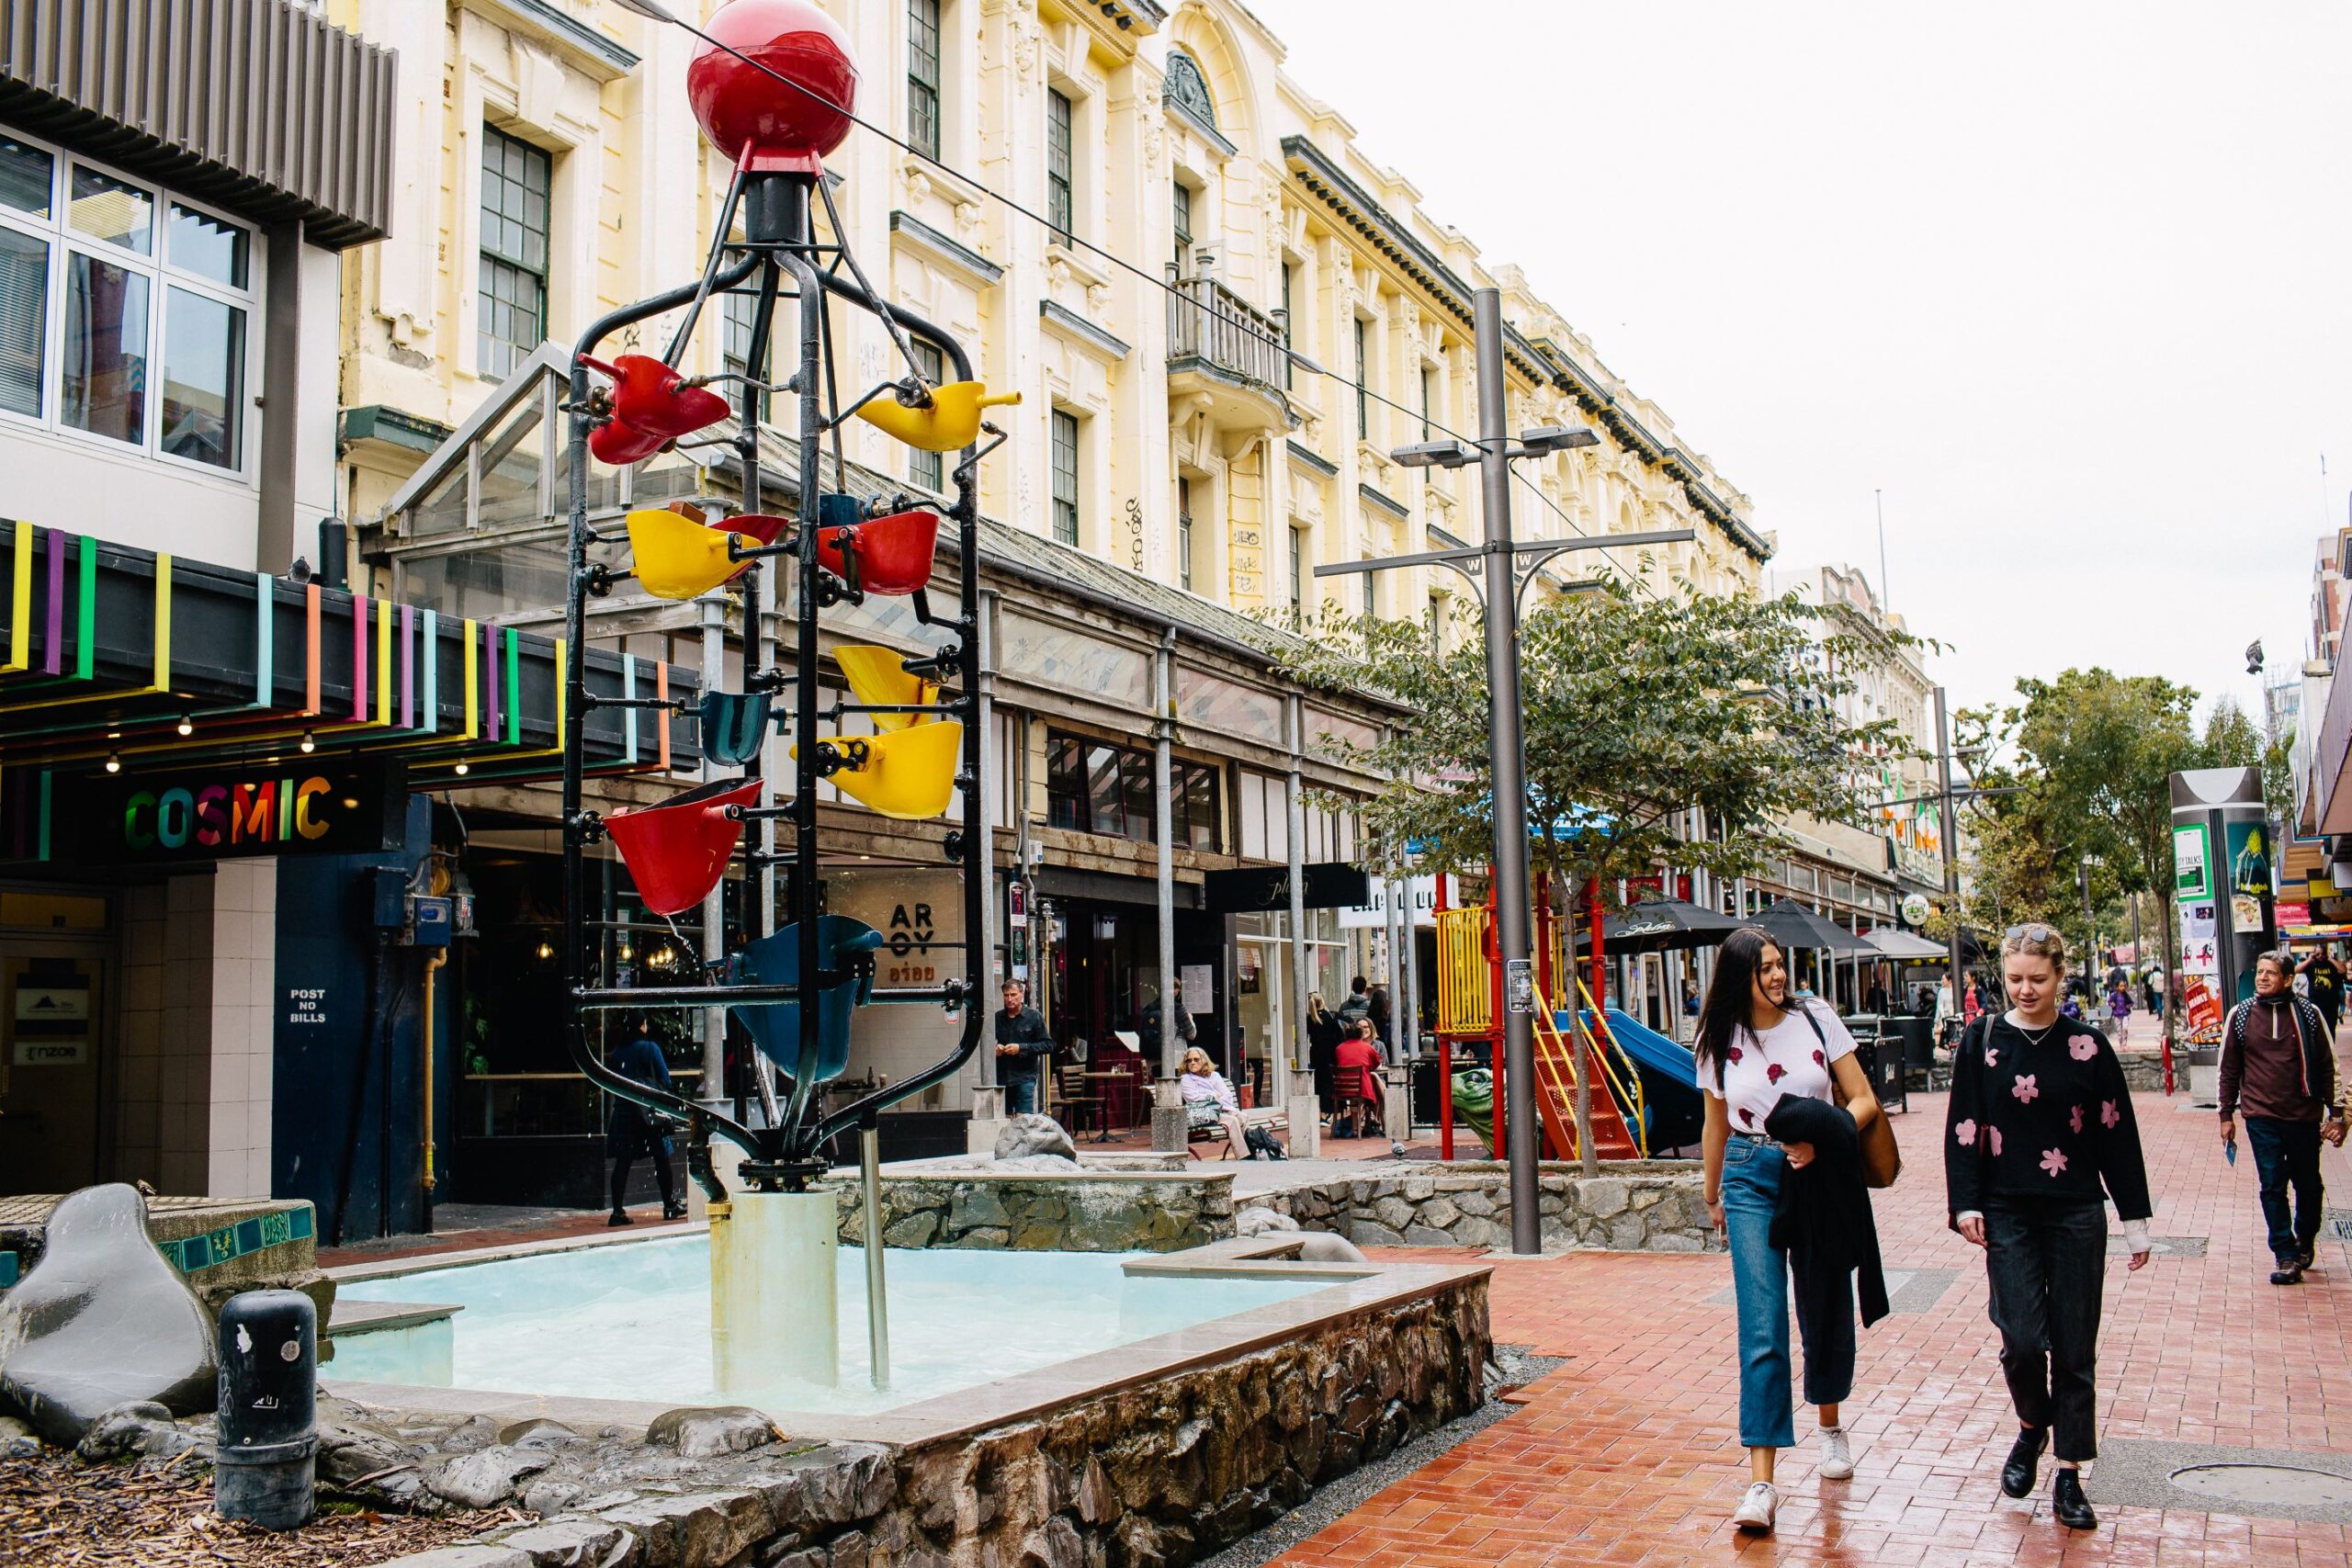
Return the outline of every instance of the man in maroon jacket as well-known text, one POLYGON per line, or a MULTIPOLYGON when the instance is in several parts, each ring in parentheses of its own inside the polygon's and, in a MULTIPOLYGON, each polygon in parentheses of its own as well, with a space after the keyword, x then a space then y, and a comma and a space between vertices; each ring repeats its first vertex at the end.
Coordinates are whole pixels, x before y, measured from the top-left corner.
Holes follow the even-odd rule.
POLYGON ((2313 1262, 2323 1201, 2319 1150, 2321 1137, 2341 1145, 2346 1133, 2332 1035, 2316 1008, 2291 991, 2292 961, 2285 953, 2263 953, 2256 961, 2254 998, 2232 1010, 2224 1022, 2220 1066, 2220 1132, 2225 1146, 2236 1144, 2235 1112, 2243 1107, 2258 1174, 2260 1199, 2277 1266, 2269 1280, 2275 1285, 2297 1284, 2313 1262))

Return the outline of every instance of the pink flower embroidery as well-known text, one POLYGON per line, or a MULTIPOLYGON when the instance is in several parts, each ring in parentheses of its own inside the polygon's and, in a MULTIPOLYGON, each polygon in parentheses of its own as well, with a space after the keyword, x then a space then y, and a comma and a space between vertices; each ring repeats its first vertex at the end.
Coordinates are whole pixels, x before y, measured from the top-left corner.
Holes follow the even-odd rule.
POLYGON ((1734 1064, 1739 1063, 1743 1058, 1744 1054, 1741 1048, 1733 1046, 1728 1049, 1727 1055, 1729 1061, 1734 1064))
POLYGON ((2070 1108, 2070 1122, 2071 1131, 2077 1135, 2084 1131, 2084 1108, 2078 1104, 2070 1108))
POLYGON ((1754 1120, 1753 1111, 1743 1107, 1738 1113, 1743 1122, 1752 1126, 1754 1120))
POLYGON ((1826 1066, 1826 1059, 1825 1053, 1820 1049, 1815 1049, 1812 1054, 1812 1059, 1818 1065, 1826 1066))
POLYGON ((2071 1055, 2078 1061, 2089 1061, 2097 1055, 2098 1043, 2096 1036, 2086 1034, 2075 1037, 2070 1043, 2069 1048, 2071 1055))
POLYGON ((2040 1164, 2046 1173, 2054 1179, 2065 1169, 2068 1162, 2064 1154, 2054 1148, 2045 1151, 2040 1164))
POLYGON ((1985 1049, 1984 1055, 1984 1065, 1988 1067, 1996 1066, 1998 1058, 1998 1053, 1996 1049, 1988 1045, 1985 1049))
POLYGON ((2003 1137, 2001 1131, 1997 1126, 1988 1124, 1984 1130, 1984 1135, 1991 1154, 1997 1158, 2002 1153, 2003 1137))
POLYGON ((2035 1075, 2019 1075, 2012 1085, 2012 1093, 2020 1102, 2030 1103, 2040 1093, 2035 1075))
POLYGON ((1962 1146, 1973 1146, 1976 1139, 1977 1124, 1973 1119, 1964 1119, 1956 1124, 1954 1130, 1957 1142, 1962 1146))
POLYGON ((1785 1075, 1786 1069, 1777 1063, 1771 1063, 1767 1066, 1768 1082, 1776 1084, 1785 1075))
POLYGON ((2117 1102, 2113 1100, 2102 1101, 2101 1121, 2103 1126, 2111 1129, 2118 1125, 2122 1118, 2117 1102))

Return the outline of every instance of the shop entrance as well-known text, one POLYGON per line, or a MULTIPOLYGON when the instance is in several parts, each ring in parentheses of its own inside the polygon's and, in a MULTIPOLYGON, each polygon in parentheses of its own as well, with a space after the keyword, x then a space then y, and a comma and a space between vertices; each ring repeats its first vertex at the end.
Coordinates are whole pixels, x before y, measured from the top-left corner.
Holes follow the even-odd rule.
MULTIPOLYGON (((65 1192, 97 1181, 104 1167, 100 1113, 103 1067, 110 1026, 112 949, 104 940, 10 932, 0 963, 0 1193, 65 1192)), ((98 927, 105 927, 103 896, 84 900, 43 897, 43 901, 95 904, 98 927)))
MULTIPOLYGON (((1048 933, 1048 1016, 1055 1043, 1056 1097, 1100 1100, 1100 1113, 1114 1126, 1139 1126, 1147 1120, 1148 1085, 1159 1072, 1162 1024, 1156 909, 1149 906, 1091 898, 1057 897, 1048 933)), ((1194 1043, 1222 1065, 1226 1047, 1219 1009, 1223 985, 1222 919, 1179 908, 1174 913, 1175 957, 1180 976, 1190 976, 1193 986, 1182 1003, 1192 1018, 1194 1043)))

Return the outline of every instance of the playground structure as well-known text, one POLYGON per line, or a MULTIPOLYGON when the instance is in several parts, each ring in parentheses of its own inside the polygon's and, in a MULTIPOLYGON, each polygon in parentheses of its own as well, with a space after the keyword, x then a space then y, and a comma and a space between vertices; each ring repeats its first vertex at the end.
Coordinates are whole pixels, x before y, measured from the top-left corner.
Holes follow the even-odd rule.
MULTIPOLYGON (((1003 438, 981 422, 985 408, 1019 399, 980 388, 965 348, 943 329, 876 296, 848 247, 821 164, 850 130, 858 72, 838 28, 807 0, 732 0, 711 17, 688 69, 689 96, 705 134, 735 165, 700 278, 606 313, 579 339, 570 375, 568 659, 562 767, 564 962, 570 1054, 598 1089, 681 1124, 690 1174, 710 1201, 714 1354, 721 1389, 753 1395, 784 1380, 834 1381, 835 1200, 818 1189, 831 1139, 856 1128, 863 1145, 869 1237, 875 1237, 876 1117, 956 1072, 974 1054, 985 1019, 972 991, 983 971, 988 841, 979 800, 978 461, 1003 438), (819 786, 826 782, 884 816, 912 822, 943 817, 962 789, 961 821, 943 832, 939 852, 962 875, 965 974, 931 986, 876 987, 873 927, 821 912, 819 786), (742 654, 742 691, 706 693, 698 701, 595 694, 584 682, 585 604, 629 580, 657 598, 688 599, 727 589, 742 654), (617 985, 601 972, 586 912, 585 852, 609 839, 650 912, 666 918, 705 904, 740 859, 743 872, 733 890, 745 944, 691 985, 617 985), (606 1067, 589 1041, 593 1013, 728 1007, 754 1039, 758 1117, 725 1115, 714 1092, 699 1101, 646 1086, 606 1067), (742 771, 650 807, 602 818, 582 808, 582 723, 594 708, 616 705, 694 716, 710 757, 742 771), (710 506, 629 512, 623 540, 590 525, 588 463, 632 464, 678 442, 730 447, 740 470, 741 515, 712 518, 710 506), (852 1014, 865 1005, 938 1006, 960 1022, 956 1048, 928 1067, 827 1112, 820 1089, 846 1067, 852 1014), (955 453, 950 506, 904 495, 869 506, 821 484, 827 435, 837 477, 843 472, 839 429, 852 414, 922 450, 955 453), (792 303, 798 331, 792 373, 774 386, 742 374, 688 378, 675 368, 714 295, 752 300, 746 367, 767 367, 779 303, 792 303), (870 595, 907 597, 919 625, 944 637, 926 656, 847 646, 831 653, 847 694, 821 683, 821 612, 870 595), (907 370, 844 408, 835 406, 829 302, 878 317, 907 370), (796 431, 796 514, 763 514, 762 419, 771 405, 796 431), (616 333, 684 309, 664 353, 596 356, 616 333), (928 598, 942 522, 953 532, 959 581, 954 608, 938 615, 928 598), (788 792, 780 805, 763 761, 772 728, 789 742, 788 792), (935 346, 955 378, 936 387, 924 378, 911 339, 935 346), (764 604, 784 610, 791 657, 771 660, 764 604), (715 1138, 741 1152, 732 1193, 714 1155, 715 1138), (702 436, 732 414, 735 434, 702 436), (734 382, 733 405, 711 388, 734 382)), ((879 1245, 865 1247, 875 1380, 888 1379, 879 1245)))
MULTIPOLYGON (((1577 1104, 1579 1078, 1589 1078, 1589 1120, 1596 1158, 1631 1159, 1696 1143, 1699 1109, 1690 1051, 1605 1005, 1600 910, 1592 898, 1589 953, 1575 954, 1575 913, 1556 908, 1540 878, 1534 891, 1534 1095, 1543 1157, 1562 1160, 1581 1158, 1577 1104)), ((1441 1158, 1455 1158, 1453 1092, 1457 1054, 1480 1045, 1493 1074, 1491 1149, 1504 1148, 1506 1086, 1502 1037, 1507 995, 1495 924, 1491 879, 1486 903, 1447 907, 1448 878, 1440 877, 1436 925, 1441 1158)))

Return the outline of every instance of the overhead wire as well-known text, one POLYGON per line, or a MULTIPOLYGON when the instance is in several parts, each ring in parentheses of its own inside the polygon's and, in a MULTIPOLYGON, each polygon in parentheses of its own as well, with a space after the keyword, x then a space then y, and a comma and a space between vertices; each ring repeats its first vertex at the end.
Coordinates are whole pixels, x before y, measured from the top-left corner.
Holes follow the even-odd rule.
MULTIPOLYGON (((1171 298, 1199 307, 1191 299, 1161 276, 1053 222, 1049 218, 951 165, 876 123, 718 39, 684 19, 658 6, 639 11, 651 19, 666 20, 823 107, 1042 227, 1066 245, 1087 252, 1171 298)), ((1243 321, 1228 320, 1227 325, 1275 350, 1287 365, 1327 378, 1472 448, 1479 446, 1477 440, 1448 428, 1423 411, 1411 410, 1363 381, 1351 378, 1293 349, 1288 342, 1243 321)), ((1510 479, 1524 487, 1577 538, 1606 538, 1578 526, 1546 493, 1514 468, 1510 479)), ((1613 547, 1602 544, 1600 553, 1646 594, 1662 599, 1639 572, 1628 571, 1613 547)), ((833 220, 837 243, 846 247, 846 239, 828 191, 824 205, 833 220)))

